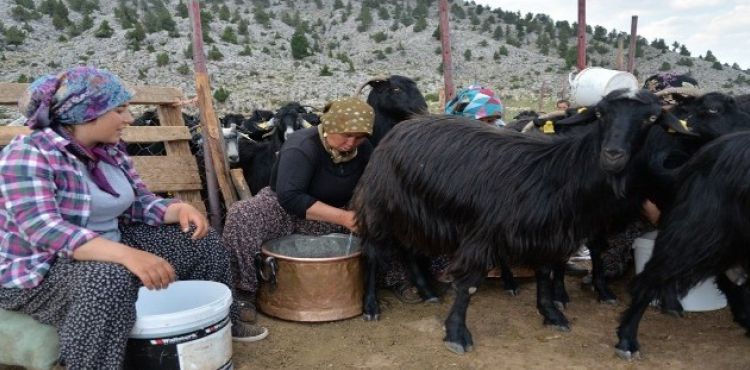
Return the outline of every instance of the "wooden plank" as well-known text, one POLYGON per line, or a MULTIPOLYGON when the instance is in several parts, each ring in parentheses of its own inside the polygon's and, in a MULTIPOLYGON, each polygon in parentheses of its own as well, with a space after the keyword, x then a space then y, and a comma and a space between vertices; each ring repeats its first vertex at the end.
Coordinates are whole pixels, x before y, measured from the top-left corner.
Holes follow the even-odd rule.
MULTIPOLYGON (((131 104, 172 104, 179 100, 183 99, 183 95, 179 89, 170 87, 148 86, 131 86, 135 93, 135 97, 131 100, 131 104)), ((5 105, 15 105, 29 85, 26 83, 0 83, 0 104, 5 105)))
MULTIPOLYGON (((190 139, 190 135, 189 130, 185 125, 180 108, 171 106, 161 105, 157 107, 157 113, 161 127, 179 127, 188 131, 188 139, 190 139)), ((171 143, 167 143, 166 150, 168 155, 191 155, 190 149, 187 142, 173 142, 171 143)))
POLYGON ((142 179, 147 185, 152 192, 177 192, 187 190, 198 190, 202 189, 200 177, 198 173, 196 161, 193 156, 137 156, 133 158, 136 168, 142 179))
POLYGON ((244 177, 243 170, 238 168, 230 169, 230 175, 233 183, 240 199, 241 200, 249 199, 253 196, 251 192, 244 177))
MULTIPOLYGON (((124 130, 122 139, 128 143, 143 143, 181 141, 187 147, 186 140, 190 140, 191 136, 188 128, 184 126, 173 126, 169 127, 165 126, 131 126, 124 130)), ((0 127, 0 146, 6 145, 16 136, 22 134, 29 134, 30 128, 23 126, 7 126, 5 127, 0 127)), ((188 146, 187 154, 190 154, 188 146)), ((181 155, 186 153, 177 153, 181 155)))

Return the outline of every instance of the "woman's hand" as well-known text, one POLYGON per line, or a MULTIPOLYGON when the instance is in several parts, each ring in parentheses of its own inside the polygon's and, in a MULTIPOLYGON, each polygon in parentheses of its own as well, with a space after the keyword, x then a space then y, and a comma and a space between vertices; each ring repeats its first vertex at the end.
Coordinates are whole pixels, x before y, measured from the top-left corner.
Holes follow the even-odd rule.
POLYGON ((348 229, 353 233, 357 233, 356 216, 354 212, 355 211, 347 210, 343 210, 342 213, 340 224, 348 229))
POLYGON ((658 207, 654 203, 649 200, 645 200, 642 206, 642 213, 646 218, 649 222, 655 226, 658 225, 660 217, 660 211, 658 207))
POLYGON ((121 264, 139 278, 145 287, 151 290, 156 289, 165 289, 168 285, 177 280, 177 275, 172 265, 164 259, 151 253, 130 247, 130 251, 124 255, 121 264))
POLYGON ((183 232, 189 232, 191 224, 195 226, 195 230, 190 238, 194 240, 205 237, 209 230, 208 221, 205 216, 192 206, 186 203, 174 203, 169 205, 164 216, 164 223, 179 223, 183 232))
POLYGON ((75 249, 72 256, 75 260, 84 261, 89 261, 110 262, 119 264, 123 266, 141 280, 144 286, 150 289, 163 289, 178 278, 172 265, 162 258, 151 253, 134 248, 128 246, 118 242, 111 241, 102 237, 98 237, 87 242, 75 249))

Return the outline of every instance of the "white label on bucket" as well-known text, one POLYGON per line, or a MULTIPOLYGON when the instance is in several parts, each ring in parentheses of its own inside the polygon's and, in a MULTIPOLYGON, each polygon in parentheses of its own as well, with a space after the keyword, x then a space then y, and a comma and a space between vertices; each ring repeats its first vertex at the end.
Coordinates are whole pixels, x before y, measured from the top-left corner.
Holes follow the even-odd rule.
POLYGON ((232 354, 232 341, 230 332, 231 324, 228 324, 218 331, 200 339, 183 343, 177 345, 177 351, 181 370, 215 370, 230 361, 232 354))

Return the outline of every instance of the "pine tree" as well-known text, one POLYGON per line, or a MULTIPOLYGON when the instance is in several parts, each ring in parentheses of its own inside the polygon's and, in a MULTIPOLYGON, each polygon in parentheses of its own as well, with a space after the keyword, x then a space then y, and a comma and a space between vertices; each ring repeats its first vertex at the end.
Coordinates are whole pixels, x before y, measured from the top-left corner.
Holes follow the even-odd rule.
POLYGON ((220 9, 219 14, 219 19, 223 20, 224 21, 229 21, 231 14, 229 8, 228 8, 225 3, 220 9))
POLYGON ((369 8, 363 4, 361 7, 360 13, 357 19, 360 23, 357 28, 358 31, 361 32, 367 31, 373 23, 373 19, 369 8))
POLYGON ((26 37, 26 33, 22 30, 16 26, 12 26, 8 28, 3 33, 3 35, 6 43, 10 45, 22 45, 25 41, 26 37))
POLYGON ((707 50, 704 60, 710 62, 716 62, 717 60, 717 59, 710 50, 707 50))
POLYGON ((502 26, 498 25, 499 26, 496 26, 494 31, 493 34, 493 39, 498 41, 502 39, 504 35, 503 32, 502 26))
POLYGON ((427 27, 427 23, 425 18, 423 17, 419 17, 421 18, 418 18, 413 28, 414 33, 424 31, 427 27))
POLYGON ((176 7, 176 11, 179 17, 184 18, 188 18, 189 16, 189 12, 187 7, 185 3, 181 0, 180 1, 176 7))
POLYGON ((303 31, 299 28, 297 28, 292 36, 290 43, 291 51, 293 59, 302 59, 306 57, 311 55, 310 50, 310 46, 308 41, 303 31))
POLYGON ((236 44, 238 43, 236 34, 231 26, 226 26, 223 33, 221 37, 221 40, 229 43, 236 44))
POLYGON ((108 20, 103 20, 98 28, 94 33, 95 37, 100 38, 109 38, 113 35, 114 31, 109 25, 107 21, 108 20))

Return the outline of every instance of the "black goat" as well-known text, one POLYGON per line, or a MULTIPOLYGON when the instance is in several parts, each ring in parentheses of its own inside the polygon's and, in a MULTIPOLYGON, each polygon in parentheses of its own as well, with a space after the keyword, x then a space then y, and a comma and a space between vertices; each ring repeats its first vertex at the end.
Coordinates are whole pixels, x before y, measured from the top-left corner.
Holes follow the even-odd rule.
MULTIPOLYGON (((425 255, 453 253, 451 271, 456 278, 456 299, 445 323, 446 333, 444 341, 450 350, 459 353, 473 349, 473 341, 464 321, 470 298, 486 275, 487 266, 503 257, 512 263, 536 267, 537 307, 547 324, 569 331, 568 319, 553 305, 554 293, 550 275, 552 266, 558 266, 578 249, 583 239, 608 226, 613 213, 618 211, 628 193, 628 183, 632 176, 629 158, 639 150, 648 127, 655 122, 685 132, 675 118, 662 110, 655 96, 647 92, 631 92, 618 90, 611 93, 596 106, 597 123, 586 134, 565 136, 524 135, 508 130, 498 130, 476 121, 454 117, 421 117, 397 126, 375 151, 355 191, 352 201, 364 245, 367 267, 363 317, 367 320, 377 319, 380 313, 374 284, 378 263, 378 252, 385 246, 425 255)), ((424 299, 432 294, 429 286, 418 280, 414 282, 424 299)))
POLYGON ((243 174, 252 194, 255 194, 270 183, 272 168, 275 162, 277 153, 290 133, 313 125, 306 119, 319 122, 319 118, 316 120, 307 109, 296 102, 291 102, 279 109, 270 122, 270 127, 259 141, 248 136, 240 135, 239 140, 239 161, 238 166, 243 169, 243 174))
POLYGON ((373 146, 377 146, 381 139, 397 124, 416 115, 427 113, 427 104, 422 94, 413 80, 407 77, 395 75, 385 78, 374 78, 362 84, 357 90, 355 95, 359 95, 364 87, 368 85, 372 88, 368 96, 367 103, 374 108, 375 119, 373 133, 369 139, 373 146))
POLYGON ((662 230, 657 237, 652 256, 641 273, 637 275, 630 290, 632 297, 631 305, 623 314, 618 331, 617 355, 626 359, 638 358, 640 347, 637 338, 638 326, 648 304, 665 290, 675 289, 682 295, 699 282, 711 276, 717 276, 719 287, 726 295, 735 320, 750 333, 750 287, 747 282, 732 282, 725 273, 728 269, 738 266, 750 272, 750 212, 750 133, 744 132, 724 136, 706 145, 681 169, 673 208, 663 213, 661 222, 662 230))

